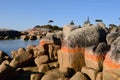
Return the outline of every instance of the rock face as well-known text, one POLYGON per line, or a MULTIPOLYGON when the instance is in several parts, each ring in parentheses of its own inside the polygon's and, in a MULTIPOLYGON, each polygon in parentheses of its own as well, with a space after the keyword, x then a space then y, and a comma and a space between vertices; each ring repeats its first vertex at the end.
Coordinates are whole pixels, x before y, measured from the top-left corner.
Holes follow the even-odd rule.
POLYGON ((76 29, 70 32, 68 36, 67 34, 67 38, 66 36, 63 40, 61 51, 58 52, 59 58, 60 67, 72 68, 76 71, 80 71, 83 66, 85 66, 84 56, 85 48, 85 47, 89 47, 94 45, 98 45, 100 42, 104 42, 106 37, 106 33, 107 34, 105 30, 102 28, 98 26, 94 26, 90 27, 87 27, 76 29))
POLYGON ((112 41, 113 43, 115 39, 119 36, 120 36, 120 33, 116 32, 112 33, 109 33, 106 37, 107 42, 110 46, 112 43, 112 41))
POLYGON ((120 68, 120 37, 118 37, 113 43, 111 46, 111 48, 109 52, 107 54, 104 61, 103 66, 103 80, 119 80, 120 78, 120 72, 119 74, 120 68), (117 45, 116 43, 117 41, 117 45))
POLYGON ((85 63, 87 67, 95 69, 99 71, 102 70, 103 66, 103 62, 105 58, 106 53, 109 51, 109 46, 105 43, 101 42, 103 43, 99 43, 97 47, 93 46, 88 48, 85 48, 85 63))

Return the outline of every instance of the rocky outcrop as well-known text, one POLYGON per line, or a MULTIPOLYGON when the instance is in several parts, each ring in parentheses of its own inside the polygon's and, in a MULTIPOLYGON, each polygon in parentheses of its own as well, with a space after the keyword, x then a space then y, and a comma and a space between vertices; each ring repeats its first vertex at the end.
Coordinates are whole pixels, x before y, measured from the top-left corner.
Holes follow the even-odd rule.
POLYGON ((21 32, 14 30, 0 30, 0 39, 4 40, 5 39, 16 39, 20 38, 21 32))
POLYGON ((72 68, 76 71, 80 71, 83 66, 85 66, 85 61, 84 57, 85 47, 89 47, 94 45, 98 45, 100 42, 104 42, 106 37, 106 33, 107 34, 105 30, 102 28, 98 26, 94 26, 90 27, 87 27, 76 29, 70 32, 67 36, 67 37, 64 38, 63 41, 61 50, 58 53, 58 57, 60 65, 60 67, 72 68))

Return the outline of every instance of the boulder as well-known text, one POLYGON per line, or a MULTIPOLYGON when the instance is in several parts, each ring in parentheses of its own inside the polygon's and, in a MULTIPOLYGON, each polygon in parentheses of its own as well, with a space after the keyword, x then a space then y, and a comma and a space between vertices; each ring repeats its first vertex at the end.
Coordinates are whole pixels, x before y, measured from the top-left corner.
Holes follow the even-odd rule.
POLYGON ((42 77, 42 79, 40 80, 58 80, 60 78, 65 78, 65 75, 62 73, 57 69, 49 71, 42 77))
POLYGON ((30 53, 23 50, 20 50, 19 48, 18 53, 20 55, 18 55, 14 58, 13 59, 10 63, 10 66, 15 67, 22 67, 27 66, 33 64, 31 63, 30 63, 33 59, 32 53, 31 55, 30 53))
POLYGON ((72 78, 69 79, 71 80, 88 80, 86 76, 80 72, 76 72, 72 77, 72 78))
POLYGON ((51 62, 53 63, 48 63, 48 64, 50 68, 50 69, 59 68, 59 63, 57 62, 51 62))
POLYGON ((39 45, 37 46, 33 49, 34 53, 34 56, 35 58, 39 56, 45 55, 45 51, 44 46, 39 45))
POLYGON ((120 36, 120 33, 116 32, 112 33, 110 33, 106 36, 106 40, 108 45, 111 45, 118 36, 120 36))
POLYGON ((0 64, 5 60, 6 60, 10 61, 11 59, 6 53, 0 50, 0 64))
POLYGON ((34 61, 35 61, 35 63, 38 67, 42 65, 41 64, 47 63, 49 59, 47 55, 44 55, 36 57, 34 61))
POLYGON ((38 72, 44 73, 48 71, 49 69, 49 65, 47 64, 42 64, 42 65, 38 67, 38 72))
POLYGON ((5 60, 7 61, 2 62, 2 64, 0 66, 0 80, 15 80, 19 74, 18 73, 16 70, 17 69, 15 69, 10 66, 9 65, 9 61, 5 60))
POLYGON ((89 47, 94 45, 98 45, 100 42, 104 42, 106 38, 107 32, 102 28, 98 26, 92 26, 90 27, 85 27, 76 29, 70 32, 68 36, 63 39, 61 51, 58 52, 58 56, 60 54, 61 56, 59 57, 60 67, 65 67, 72 68, 76 71, 80 71, 83 66, 85 66, 85 61, 84 57, 85 47, 89 47))
POLYGON ((29 40, 36 40, 38 38, 34 35, 30 35, 29 38, 29 40))
POLYGON ((87 75, 90 79, 91 80, 96 80, 96 75, 97 77, 98 70, 93 69, 85 66, 85 67, 82 68, 81 72, 87 75))
POLYGON ((119 74, 120 70, 120 43, 119 45, 120 41, 120 38, 119 37, 116 39, 115 44, 116 42, 117 41, 118 44, 116 44, 111 45, 111 49, 110 50, 107 54, 104 61, 103 66, 103 80, 119 80, 120 78, 120 72, 119 74))
POLYGON ((95 69, 99 71, 103 69, 103 62, 106 54, 109 50, 109 46, 105 43, 101 42, 103 43, 99 43, 97 47, 96 46, 92 46, 87 48, 85 48, 85 55, 84 53, 85 57, 85 63, 87 67, 95 69))
POLYGON ((29 36, 27 35, 22 35, 21 38, 23 40, 29 40, 29 36))

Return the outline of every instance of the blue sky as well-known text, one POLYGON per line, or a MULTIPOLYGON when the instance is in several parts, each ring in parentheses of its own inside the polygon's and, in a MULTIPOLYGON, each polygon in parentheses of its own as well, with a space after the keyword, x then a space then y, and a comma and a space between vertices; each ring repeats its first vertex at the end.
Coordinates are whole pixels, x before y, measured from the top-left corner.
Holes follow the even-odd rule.
POLYGON ((0 28, 6 28, 20 30, 25 30, 31 28, 32 28, 36 25, 41 25, 48 24, 48 21, 52 19, 54 22, 52 25, 64 26, 65 24, 69 24, 72 19, 76 25, 83 25, 83 23, 87 18, 89 16, 91 23, 95 24, 95 19, 102 19, 104 23, 108 26, 108 24, 113 23, 118 25, 120 24, 120 20, 118 19, 120 16, 120 0, 0 0, 0 28))

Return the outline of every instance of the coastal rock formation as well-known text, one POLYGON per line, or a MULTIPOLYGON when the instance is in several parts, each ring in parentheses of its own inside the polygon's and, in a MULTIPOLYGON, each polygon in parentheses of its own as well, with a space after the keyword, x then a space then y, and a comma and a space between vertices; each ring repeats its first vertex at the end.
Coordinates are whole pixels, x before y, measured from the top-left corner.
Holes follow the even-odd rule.
POLYGON ((85 66, 85 61, 84 57, 85 47, 89 47, 94 45, 98 45, 100 42, 104 42, 107 34, 105 30, 102 27, 98 26, 93 26, 89 27, 85 27, 76 29, 70 32, 63 40, 61 51, 58 52, 60 67, 71 68, 72 68, 76 71, 80 71, 83 66, 85 66))
POLYGON ((0 30, 0 39, 3 39, 1 40, 6 39, 16 39, 20 38, 21 32, 14 30, 0 30))
POLYGON ((118 37, 113 43, 111 46, 111 48, 109 52, 107 54, 104 61, 103 66, 103 80, 119 80, 120 78, 120 72, 119 74, 120 68, 120 37, 118 37))

